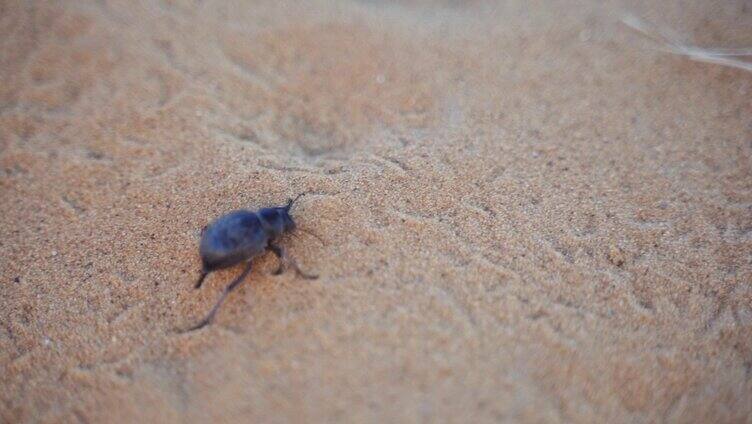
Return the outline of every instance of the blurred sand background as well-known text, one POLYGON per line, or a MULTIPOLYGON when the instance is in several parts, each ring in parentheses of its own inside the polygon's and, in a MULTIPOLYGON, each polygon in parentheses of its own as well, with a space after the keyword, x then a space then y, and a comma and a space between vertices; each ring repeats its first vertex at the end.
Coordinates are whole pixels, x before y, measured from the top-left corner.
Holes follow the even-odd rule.
POLYGON ((484 1, 84 1, 76 2, 4 0, 0 10, 0 422, 598 422, 752 422, 752 73, 693 61, 656 51, 618 21, 625 11, 665 24, 703 46, 752 47, 752 4, 746 0, 680 2, 484 1), (196 244, 203 225, 232 209, 279 204, 300 192, 310 192, 293 211, 302 231, 282 241, 305 269, 322 276, 314 282, 270 274, 277 264, 272 254, 259 259, 250 279, 228 299, 212 327, 183 335, 178 331, 200 320, 238 268, 212 275, 200 292, 191 289, 200 267, 196 244))

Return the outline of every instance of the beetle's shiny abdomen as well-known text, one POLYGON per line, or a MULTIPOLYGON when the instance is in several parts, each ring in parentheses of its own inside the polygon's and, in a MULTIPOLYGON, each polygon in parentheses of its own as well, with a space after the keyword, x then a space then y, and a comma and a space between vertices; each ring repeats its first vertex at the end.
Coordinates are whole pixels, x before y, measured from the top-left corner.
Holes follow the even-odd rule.
POLYGON ((267 247, 268 237, 262 226, 258 217, 255 212, 241 210, 230 213, 219 218, 208 226, 202 237, 200 244, 200 254, 206 271, 229 267, 263 253, 267 247))

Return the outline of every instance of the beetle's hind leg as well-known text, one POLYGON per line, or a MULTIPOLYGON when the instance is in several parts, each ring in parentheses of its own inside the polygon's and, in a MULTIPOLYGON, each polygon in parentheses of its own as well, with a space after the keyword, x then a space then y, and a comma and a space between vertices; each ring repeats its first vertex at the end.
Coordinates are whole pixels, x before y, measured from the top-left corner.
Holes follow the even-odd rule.
POLYGON ((303 278, 308 279, 317 279, 318 275, 309 274, 302 271, 295 260, 288 255, 286 249, 283 248, 272 243, 269 243, 268 248, 270 250, 279 258, 280 263, 278 268, 273 273, 274 275, 278 275, 284 272, 285 268, 289 265, 295 271, 297 275, 303 278))
POLYGON ((233 290, 247 277, 251 270, 252 266, 252 262, 249 261, 247 266, 240 275, 227 286, 223 291, 219 299, 206 317, 196 325, 188 329, 187 331, 193 331, 204 327, 212 322, 217 312, 227 296, 233 290))

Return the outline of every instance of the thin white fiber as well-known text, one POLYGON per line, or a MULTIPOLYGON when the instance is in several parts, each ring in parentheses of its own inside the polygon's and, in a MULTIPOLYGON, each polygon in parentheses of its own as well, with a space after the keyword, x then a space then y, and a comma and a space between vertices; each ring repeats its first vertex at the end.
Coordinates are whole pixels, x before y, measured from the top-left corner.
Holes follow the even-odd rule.
POLYGON ((681 37, 668 28, 661 28, 629 13, 622 18, 622 23, 656 43, 659 50, 688 57, 692 60, 732 67, 752 72, 752 62, 740 59, 748 57, 752 58, 752 48, 703 48, 695 46, 690 42, 683 41, 681 37))

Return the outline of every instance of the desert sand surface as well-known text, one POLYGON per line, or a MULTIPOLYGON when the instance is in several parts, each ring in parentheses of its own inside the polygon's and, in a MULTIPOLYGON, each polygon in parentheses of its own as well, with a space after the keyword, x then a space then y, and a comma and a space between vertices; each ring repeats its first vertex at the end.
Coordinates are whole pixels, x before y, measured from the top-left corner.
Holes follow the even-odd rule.
POLYGON ((0 11, 0 422, 161 422, 593 422, 752 423, 752 73, 661 52, 619 21, 626 12, 662 23, 704 47, 752 47, 752 5, 747 1, 690 2, 484 1, 81 1, 77 2, 5 0, 0 11), (202 226, 233 209, 276 205, 299 193, 308 193, 292 211, 300 230, 280 241, 306 270, 321 276, 314 281, 272 273, 278 263, 271 253, 257 259, 249 279, 227 299, 214 324, 195 332, 181 332, 202 318, 240 267, 212 274, 200 290, 192 289, 201 267, 197 248, 202 226))

